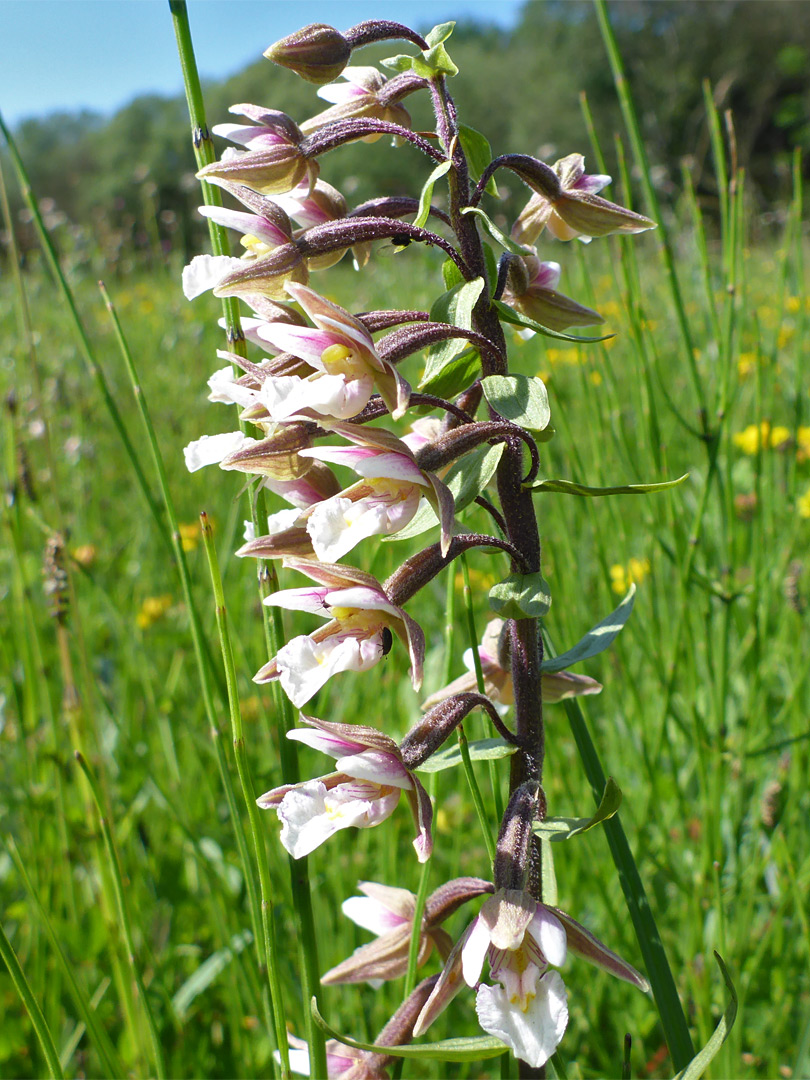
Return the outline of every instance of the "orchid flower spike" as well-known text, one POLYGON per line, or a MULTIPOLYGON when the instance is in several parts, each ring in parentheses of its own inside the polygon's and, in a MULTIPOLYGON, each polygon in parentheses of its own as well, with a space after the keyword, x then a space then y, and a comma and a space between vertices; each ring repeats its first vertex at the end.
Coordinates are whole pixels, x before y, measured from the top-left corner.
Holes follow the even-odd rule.
POLYGON ((421 628, 403 609, 393 605, 379 583, 371 574, 346 566, 320 563, 310 560, 286 557, 283 565, 300 571, 318 583, 317 587, 283 590, 265 598, 264 604, 309 612, 332 620, 311 634, 292 638, 254 677, 254 682, 263 683, 277 678, 295 707, 301 707, 336 673, 349 670, 364 671, 376 665, 391 648, 394 635, 408 648, 411 661, 411 677, 415 690, 421 685, 425 643, 421 628))
MULTIPOLYGON (((495 618, 488 623, 478 649, 484 680, 485 693, 503 713, 514 702, 514 698, 509 651, 508 627, 504 620, 495 618)), ((563 671, 554 673, 543 673, 541 680, 542 700, 544 704, 556 703, 570 697, 601 693, 602 685, 590 677, 563 671)), ((467 649, 462 659, 469 672, 437 691, 423 702, 421 707, 424 712, 454 694, 476 691, 477 685, 472 649, 467 649)))
POLYGON ((597 195, 612 179, 606 175, 589 175, 585 173, 583 155, 575 153, 558 160, 552 167, 560 182, 561 191, 555 196, 536 191, 524 208, 512 229, 512 238, 519 244, 532 246, 546 227, 558 240, 569 240, 578 237, 587 242, 592 238, 616 232, 629 235, 657 227, 652 220, 621 207, 597 195))
POLYGON ((431 822, 432 809, 429 797, 417 777, 404 766, 397 744, 392 739, 373 728, 350 724, 331 723, 302 715, 301 720, 316 730, 310 731, 295 729, 286 736, 336 758, 337 772, 295 785, 283 785, 262 795, 256 802, 262 809, 275 809, 282 823, 281 843, 295 859, 308 855, 336 832, 349 827, 370 828, 380 824, 394 812, 402 792, 406 793, 418 830, 414 845, 420 863, 426 861, 432 852, 431 822))

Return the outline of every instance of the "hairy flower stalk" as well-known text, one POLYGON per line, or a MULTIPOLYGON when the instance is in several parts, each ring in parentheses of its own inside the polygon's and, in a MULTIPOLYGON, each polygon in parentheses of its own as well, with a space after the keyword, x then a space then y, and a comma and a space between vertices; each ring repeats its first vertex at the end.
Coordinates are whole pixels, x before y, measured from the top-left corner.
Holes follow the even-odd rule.
MULTIPOLYGON (((531 326, 553 332, 602 322, 600 313, 556 291, 562 268, 526 245, 520 255, 509 240, 495 282, 487 269, 499 261, 484 243, 479 205, 496 170, 508 167, 533 191, 511 232, 519 244, 644 231, 654 223, 599 196, 610 178, 585 174, 583 155, 570 153, 552 166, 526 154, 506 154, 485 165, 474 155, 478 183, 473 190, 465 147, 477 135, 460 125, 446 79, 457 70, 444 46, 453 24, 435 28, 425 39, 397 23, 374 19, 345 31, 315 23, 271 46, 264 55, 313 83, 330 106, 297 123, 281 112, 249 104, 232 108, 250 122, 213 129, 238 145, 199 173, 237 199, 244 209, 205 207, 205 216, 242 234, 243 258, 199 256, 184 271, 185 295, 237 296, 251 307, 244 336, 267 355, 247 360, 241 350, 217 354, 230 364, 209 378, 210 400, 237 407, 242 428, 196 439, 185 449, 189 471, 211 464, 242 473, 289 504, 249 531, 237 555, 272 560, 310 579, 310 584, 271 592, 264 604, 319 617, 323 625, 292 637, 253 676, 259 684, 277 680, 296 708, 310 702, 332 678, 356 679, 404 646, 414 689, 421 687, 426 638, 415 616, 419 594, 461 554, 488 550, 509 574, 490 595, 501 617, 489 623, 480 646, 471 640, 467 672, 430 695, 401 743, 384 703, 361 724, 306 718, 287 737, 336 758, 335 773, 275 787, 257 801, 279 815, 282 844, 294 858, 304 857, 342 829, 383 826, 405 794, 415 820, 417 860, 432 854, 431 802, 417 775, 475 709, 485 714, 509 759, 509 804, 498 826, 491 881, 463 877, 443 884, 428 897, 418 926, 416 897, 406 889, 366 882, 343 912, 378 936, 322 976, 325 984, 372 982, 404 976, 438 951, 444 970, 415 989, 379 1037, 391 1047, 422 1033, 464 985, 474 987, 481 1028, 501 1039, 521 1061, 521 1076, 543 1066, 562 1038, 568 1019, 567 992, 558 968, 570 949, 645 990, 646 980, 555 905, 542 878, 540 836, 547 809, 543 780, 546 735, 542 705, 603 689, 594 679, 564 671, 544 672, 540 616, 548 607, 532 486, 542 464, 536 436, 548 423, 547 396, 539 381, 510 373, 501 299, 531 326), (423 246, 444 259, 445 293, 429 314, 400 307, 357 313, 323 296, 310 279, 352 250, 356 268, 367 273, 380 241, 423 246), (319 174, 329 151, 350 142, 379 143, 381 134, 392 136, 400 154, 421 150, 434 172, 421 195, 389 194, 354 207, 319 174), (436 522, 426 542, 383 582, 361 567, 378 538, 431 529, 431 512, 436 522), (356 49, 394 36, 417 46, 417 55, 391 58, 392 75, 355 63, 356 49), (414 132, 402 99, 426 90, 435 110, 435 134, 414 132), (456 943, 441 924, 459 907, 488 897, 456 943), (472 531, 460 517, 473 500, 488 511, 491 533, 472 531), (413 356, 428 353, 422 392, 412 392, 413 356), (463 386, 456 372, 472 357, 481 367, 463 386), (430 386, 432 363, 453 391, 430 386), (485 959, 494 985, 480 982, 485 959), (360 476, 344 487, 344 467, 360 476), (444 204, 433 188, 446 183, 444 204), (416 406, 433 414, 415 419, 416 406), (493 478, 497 494, 482 490, 493 478)), ((330 1050, 329 1076, 384 1077, 390 1055, 330 1050)))

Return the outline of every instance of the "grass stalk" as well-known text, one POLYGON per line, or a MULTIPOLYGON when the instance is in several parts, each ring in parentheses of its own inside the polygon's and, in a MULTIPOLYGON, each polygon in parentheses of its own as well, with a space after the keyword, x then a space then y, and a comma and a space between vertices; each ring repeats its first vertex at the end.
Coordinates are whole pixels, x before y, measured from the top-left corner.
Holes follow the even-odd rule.
POLYGON ((49 1075, 60 1080, 64 1075, 51 1034, 35 996, 32 991, 9 940, 0 923, 0 957, 5 964, 16 989, 26 1008, 45 1057, 49 1075))

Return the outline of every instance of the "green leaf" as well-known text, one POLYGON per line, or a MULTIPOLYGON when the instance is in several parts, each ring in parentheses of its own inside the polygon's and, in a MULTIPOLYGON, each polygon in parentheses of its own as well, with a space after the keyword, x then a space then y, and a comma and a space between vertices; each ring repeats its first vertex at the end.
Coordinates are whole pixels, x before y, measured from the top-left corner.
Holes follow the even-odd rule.
POLYGON ((451 77, 457 74, 458 69, 447 52, 443 44, 439 43, 419 57, 414 58, 413 69, 417 74, 426 79, 433 80, 439 75, 446 75, 451 77))
POLYGON ((489 607, 505 619, 539 618, 546 615, 551 605, 551 597, 548 584, 539 572, 526 575, 515 573, 493 586, 489 593, 489 607))
POLYGON ((631 585, 627 595, 613 612, 589 631, 576 645, 566 652, 552 659, 543 660, 541 667, 541 671, 556 672, 597 654, 608 648, 626 623, 632 611, 636 589, 635 583, 631 585))
MULTIPOLYGON (((484 287, 484 278, 477 278, 470 282, 465 282, 454 286, 435 300, 430 311, 431 321, 448 323, 468 330, 472 329, 472 315, 473 309, 484 287)), ((465 338, 450 338, 429 347, 426 354, 427 358, 425 374, 420 388, 424 386, 424 380, 431 378, 440 371, 443 366, 469 346, 465 338)))
POLYGON ((535 492, 552 492, 592 497, 596 497, 621 494, 645 494, 664 490, 678 485, 688 479, 688 473, 672 481, 656 483, 623 485, 607 487, 592 487, 576 483, 571 481, 548 479, 536 482, 528 486, 528 490, 535 492))
POLYGON ((720 955, 715 950, 714 954, 729 993, 730 999, 728 1005, 715 1030, 706 1045, 692 1060, 686 1067, 676 1075, 675 1080, 699 1080, 726 1040, 735 1022, 738 1005, 737 993, 725 964, 720 955))
POLYGON ((432 171, 424 185, 420 194, 419 207, 417 216, 412 223, 419 228, 424 228, 428 218, 435 182, 448 172, 452 163, 450 159, 440 164, 432 171))
POLYGON ((575 835, 586 832, 612 817, 618 812, 622 799, 622 793, 612 777, 608 777, 600 804, 591 818, 564 818, 560 817, 548 818, 533 825, 533 831, 542 838, 549 841, 564 841, 575 835))
MULTIPOLYGON (((457 514, 472 502, 484 489, 494 475, 504 449, 504 443, 499 443, 492 446, 479 446, 454 463, 444 478, 445 483, 453 494, 457 514)), ((431 506, 426 503, 419 510, 408 526, 396 533, 382 538, 382 542, 392 542, 413 537, 438 524, 438 520, 431 506)))
POLYGON ((552 848, 547 838, 540 834, 541 862, 542 902, 548 905, 556 906, 558 902, 558 890, 552 848))
POLYGON ((573 335, 551 329, 522 314, 503 302, 492 300, 503 321, 513 325, 529 329, 540 335, 564 341, 584 343, 596 343, 607 340, 615 336, 611 334, 598 337, 589 337, 573 335))
POLYGON ((381 65, 398 72, 402 72, 412 69, 414 65, 414 57, 406 54, 399 54, 385 58, 380 61, 381 65))
POLYGON ((479 207, 466 207, 461 210, 461 214, 474 214, 481 219, 483 226, 489 234, 498 244, 514 254, 525 256, 533 254, 533 250, 519 245, 501 231, 483 210, 479 207))
POLYGON ((430 48, 432 48, 446 41, 452 34, 456 24, 455 21, 447 21, 433 27, 425 36, 425 40, 430 48))
MULTIPOLYGON (((493 157, 490 143, 483 134, 472 128, 465 125, 459 125, 459 139, 474 178, 478 180, 492 161, 493 157)), ((485 189, 488 194, 498 197, 498 189, 492 176, 487 184, 485 189)))
POLYGON ((447 399, 453 398, 478 378, 481 368, 480 354, 476 348, 466 348, 459 357, 454 357, 442 364, 437 364, 430 357, 418 388, 423 391, 447 399))
POLYGON ((501 1040, 491 1037, 457 1038, 419 1045, 391 1046, 381 1046, 357 1041, 342 1035, 330 1026, 320 1014, 317 1005, 317 999, 313 996, 311 1000, 311 1012, 316 1024, 330 1037, 345 1045, 368 1052, 406 1058, 460 1062, 476 1061, 499 1056, 509 1049, 501 1040))
POLYGON ((210 955, 177 990, 172 999, 172 1004, 178 1017, 182 1021, 186 1018, 191 1005, 196 997, 205 991, 236 955, 252 942, 253 936, 250 931, 246 931, 241 935, 233 935, 231 939, 231 948, 221 948, 210 955))
POLYGON ((543 431, 550 421, 550 410, 546 388, 541 378, 518 375, 503 376, 492 375, 484 378, 481 383, 485 397, 494 410, 503 417, 531 431, 543 431))
MULTIPOLYGON (((467 743, 471 760, 495 760, 510 756, 516 752, 517 747, 498 737, 493 737, 474 741, 467 743)), ((433 773, 456 767, 463 763, 459 746, 456 744, 438 751, 417 768, 416 772, 433 773)))
POLYGON ((465 280, 459 268, 453 260, 448 258, 442 265, 442 274, 446 290, 450 290, 457 285, 462 284, 465 280))

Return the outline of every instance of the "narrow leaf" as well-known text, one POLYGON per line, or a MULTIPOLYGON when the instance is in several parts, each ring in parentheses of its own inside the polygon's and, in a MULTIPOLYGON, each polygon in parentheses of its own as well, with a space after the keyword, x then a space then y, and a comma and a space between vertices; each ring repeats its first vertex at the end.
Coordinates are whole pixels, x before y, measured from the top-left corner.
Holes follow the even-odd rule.
POLYGON ((314 996, 311 1000, 311 1011, 316 1024, 330 1037, 347 1046, 367 1052, 406 1058, 420 1058, 424 1060, 439 1060, 453 1062, 462 1062, 482 1060, 498 1056, 506 1052, 508 1048, 501 1040, 491 1037, 457 1038, 419 1045, 393 1046, 382 1046, 358 1041, 342 1035, 330 1026, 321 1015, 317 1006, 317 1000, 314 996))
POLYGON ((503 417, 531 431, 543 431, 548 425, 550 418, 550 410, 547 391, 542 379, 520 375, 501 376, 492 374, 482 380, 481 385, 488 403, 503 417))
MULTIPOLYGON (((482 133, 465 125, 459 125, 459 138, 474 179, 478 180, 491 161, 493 157, 490 143, 482 133)), ((498 189, 492 176, 486 186, 485 191, 498 198, 498 189)))
POLYGON ((398 54, 393 56, 382 59, 380 63, 387 68, 400 72, 412 69, 414 65, 414 57, 406 54, 398 54))
POLYGON ((452 34, 456 24, 454 20, 435 25, 425 36, 425 40, 431 49, 447 40, 452 34))
POLYGON ((546 615, 552 603, 548 584, 539 572, 526 575, 515 573, 493 586, 489 593, 489 607, 505 619, 540 618, 546 615))
MULTIPOLYGON (((498 737, 493 737, 474 741, 467 743, 471 760, 495 760, 510 756, 515 753, 517 747, 498 737)), ((455 744, 438 751, 425 761, 416 771, 426 773, 433 773, 456 767, 462 764, 462 759, 459 745, 455 744)))
POLYGON ((558 902, 558 890, 552 849, 548 839, 540 834, 541 863, 542 903, 552 906, 556 906, 558 902))
POLYGON ((469 386, 480 375, 481 365, 480 353, 474 348, 467 348, 461 354, 442 363, 437 363, 429 358, 419 385, 421 391, 447 399, 451 399, 469 386))
POLYGON ((510 324, 532 330, 538 334, 559 340, 582 343, 595 343, 608 340, 616 335, 609 334, 599 337, 588 337, 569 334, 551 329, 522 314, 503 302, 493 300, 492 302, 497 309, 502 320, 510 324))
POLYGON ((494 240, 502 247, 514 254, 524 256, 532 254, 532 250, 517 244, 511 238, 501 231, 483 210, 478 207, 464 207, 460 213, 465 214, 474 214, 480 218, 485 229, 494 240))
POLYGON ((566 652, 552 659, 542 661, 541 671, 553 672, 560 671, 607 649, 626 623, 632 611, 636 589, 635 583, 631 585, 627 595, 613 612, 589 631, 576 645, 566 652))
POLYGON ((438 165, 430 174, 421 191, 417 216, 412 224, 420 228, 424 228, 428 218, 435 182, 449 171, 452 163, 450 159, 438 165))
POLYGON ((656 483, 622 485, 606 487, 592 487, 565 480, 546 479, 532 484, 527 489, 536 492, 552 492, 591 497, 598 497, 610 495, 627 494, 631 495, 644 494, 660 491, 679 485, 687 479, 690 474, 686 473, 674 480, 656 483))
POLYGON ((726 1040, 735 1022, 738 1005, 738 999, 736 991, 726 966, 719 954, 715 950, 714 955, 720 969, 730 996, 729 1003, 714 1032, 705 1046, 692 1060, 685 1068, 676 1075, 675 1080, 699 1080, 726 1040))
POLYGON ((586 832, 612 817, 618 812, 622 799, 622 792, 612 777, 608 777, 602 798, 596 811, 590 818, 564 818, 560 817, 548 818, 533 825, 533 831, 542 838, 552 841, 564 841, 575 835, 586 832))

